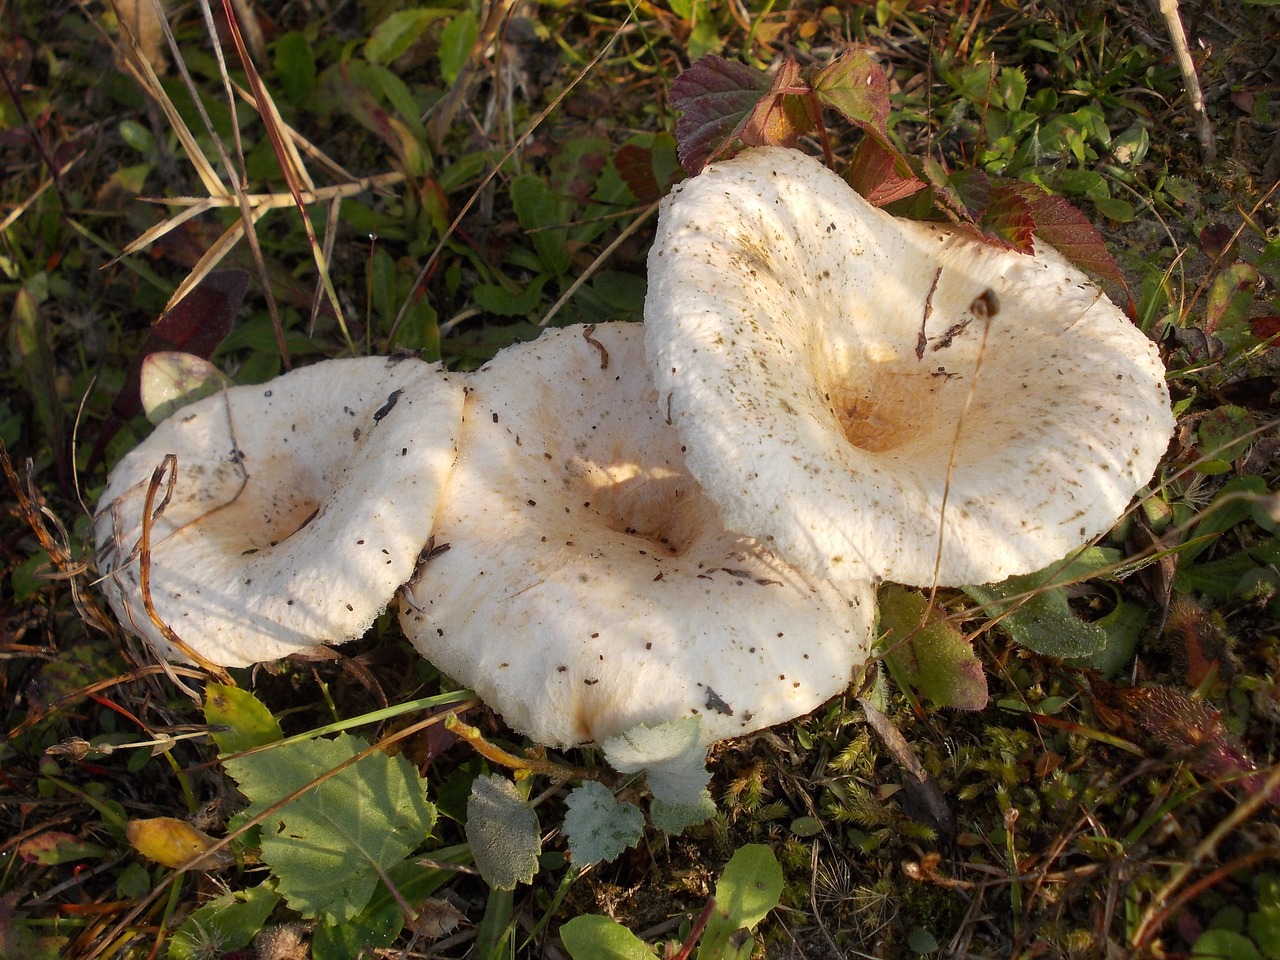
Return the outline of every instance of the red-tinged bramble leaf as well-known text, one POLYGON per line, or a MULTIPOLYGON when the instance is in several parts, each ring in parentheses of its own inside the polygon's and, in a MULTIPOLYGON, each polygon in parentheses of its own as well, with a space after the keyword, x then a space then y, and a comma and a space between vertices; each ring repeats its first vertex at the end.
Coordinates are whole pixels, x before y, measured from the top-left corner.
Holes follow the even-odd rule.
POLYGON ((1231 229, 1222 223, 1213 223, 1204 227, 1199 236, 1199 244, 1203 253, 1212 260, 1224 259, 1228 261, 1234 260, 1238 249, 1237 245, 1233 240, 1231 229))
POLYGON ((1034 224, 1030 206, 1019 190, 1006 183, 998 183, 993 186, 990 203, 982 222, 984 234, 1022 253, 1033 253, 1033 237, 1034 224))
POLYGON ((915 175, 905 157, 895 149, 883 143, 874 136, 868 135, 863 137, 855 149, 845 178, 855 190, 874 206, 881 207, 914 195, 925 188, 925 183, 915 175))
POLYGON ((992 186, 990 180, 982 170, 974 168, 955 172, 947 176, 947 184, 963 205, 966 219, 975 223, 981 222, 987 214, 992 199, 992 186))
POLYGON ((770 89, 756 104, 734 133, 748 146, 778 146, 793 147, 801 135, 813 129, 817 119, 812 101, 807 95, 808 89, 794 60, 786 59, 776 73, 770 89))
POLYGON ((1071 263, 1117 284, 1128 294, 1128 286, 1116 262, 1107 249, 1102 237, 1081 211, 1062 197, 1051 195, 1030 184, 1019 184, 1018 188, 1030 207, 1036 235, 1054 247, 1071 263))
POLYGON ((812 75, 811 86, 820 103, 836 110, 849 120, 887 142, 887 120, 890 108, 887 77, 867 50, 851 50, 812 75))
POLYGON ((628 144, 620 148, 614 155, 614 165, 619 174, 640 203, 651 203, 661 198, 664 192, 658 183, 653 167, 653 153, 651 149, 634 144, 628 144))
POLYGON ((684 112, 676 124, 677 151, 681 163, 691 176, 699 172, 711 156, 729 140, 771 86, 767 77, 743 64, 708 53, 677 76, 670 89, 670 103, 684 112))
POLYGON ((921 170, 931 190, 937 209, 956 225, 973 224, 961 194, 950 183, 950 176, 941 163, 932 158, 925 158, 921 165, 921 170))
POLYGON ((1280 315, 1275 314, 1250 318, 1249 323, 1253 336, 1261 340, 1269 339, 1280 334, 1280 315))

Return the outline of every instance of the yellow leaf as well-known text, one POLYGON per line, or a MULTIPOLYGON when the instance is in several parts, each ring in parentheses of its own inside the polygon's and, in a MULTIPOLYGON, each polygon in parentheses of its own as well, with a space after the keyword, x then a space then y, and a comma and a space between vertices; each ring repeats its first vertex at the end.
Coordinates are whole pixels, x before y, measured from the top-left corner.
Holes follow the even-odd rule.
POLYGON ((233 854, 227 849, 210 850, 219 842, 183 820, 167 817, 130 820, 126 827, 127 838, 136 851, 148 859, 169 867, 184 866, 197 857, 201 858, 189 864, 192 869, 211 870, 231 866, 235 861, 233 854))

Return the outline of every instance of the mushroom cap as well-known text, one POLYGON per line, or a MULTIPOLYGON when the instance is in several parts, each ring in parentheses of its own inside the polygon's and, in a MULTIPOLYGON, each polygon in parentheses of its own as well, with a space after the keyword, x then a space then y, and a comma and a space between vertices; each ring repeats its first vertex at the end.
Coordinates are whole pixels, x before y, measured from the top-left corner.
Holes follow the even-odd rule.
POLYGON ((1111 526, 1156 467, 1174 426, 1158 350, 1086 277, 1040 240, 1034 257, 982 244, 946 228, 897 219, 873 207, 819 162, 790 148, 747 150, 678 186, 664 202, 649 265, 645 318, 648 351, 660 395, 686 445, 688 468, 722 510, 728 527, 762 539, 803 571, 842 583, 880 577, 908 584, 933 584, 940 535, 939 585, 982 583, 1040 569, 1111 526))
MULTIPOLYGON (((150 591, 157 615, 195 652, 216 664, 236 667, 278 658, 321 644, 340 643, 363 634, 411 574, 429 535, 440 490, 454 459, 463 398, 461 379, 417 359, 372 357, 326 361, 291 372, 263 385, 233 387, 178 410, 114 467, 96 515, 97 563, 103 590, 119 618, 166 657, 185 660, 147 616, 140 587, 140 544, 143 514, 152 474, 169 453, 177 456, 172 497, 151 523, 150 591)), ((156 492, 155 505, 164 499, 167 477, 156 492)))
POLYGON ((549 747, 573 746, 688 716, 699 717, 702 743, 736 736, 807 713, 848 686, 852 667, 865 659, 872 637, 874 598, 869 582, 838 589, 796 572, 759 543, 725 530, 717 510, 685 468, 678 435, 664 420, 644 357, 643 332, 638 324, 603 324, 546 331, 534 342, 507 348, 469 378, 459 458, 446 487, 433 536, 437 554, 423 564, 401 602, 401 625, 419 651, 446 673, 472 688, 516 730, 549 747))

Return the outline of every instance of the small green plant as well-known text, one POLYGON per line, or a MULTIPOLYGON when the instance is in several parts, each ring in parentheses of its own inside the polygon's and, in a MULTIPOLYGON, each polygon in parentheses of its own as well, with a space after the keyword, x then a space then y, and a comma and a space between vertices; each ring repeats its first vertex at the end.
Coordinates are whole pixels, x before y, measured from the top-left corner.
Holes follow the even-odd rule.
POLYGON ((745 960, 755 952, 756 943, 749 934, 779 902, 783 888, 783 870, 772 852, 766 845, 750 844, 740 848, 726 865, 712 897, 691 927, 683 945, 671 943, 659 952, 617 922, 602 916, 586 915, 575 918, 560 928, 561 939, 574 960, 646 960, 653 957, 683 960, 691 956, 699 960, 745 960))

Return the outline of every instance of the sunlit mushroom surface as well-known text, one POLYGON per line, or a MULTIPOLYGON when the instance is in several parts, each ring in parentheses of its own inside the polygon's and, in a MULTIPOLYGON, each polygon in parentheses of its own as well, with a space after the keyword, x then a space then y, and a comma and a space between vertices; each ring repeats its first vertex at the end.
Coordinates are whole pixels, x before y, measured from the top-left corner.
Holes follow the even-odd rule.
POLYGON ((843 583, 879 578, 921 585, 979 583, 1040 569, 1110 527, 1153 473, 1174 426, 1158 350, 1095 285, 1041 241, 1034 257, 985 245, 941 227, 896 219, 871 206, 821 163, 794 150, 766 147, 717 164, 676 188, 665 202, 652 252, 646 311, 647 344, 661 400, 687 446, 687 466, 720 508, 729 527, 760 538, 806 572, 843 583))
POLYGON ((596 742, 636 726, 697 716, 704 742, 739 735, 807 713, 848 686, 852 667, 866 659, 875 609, 869 582, 838 588, 800 574, 756 541, 726 530, 715 507, 685 468, 679 438, 660 408, 644 356, 643 331, 637 324, 601 324, 547 331, 535 342, 508 348, 469 379, 458 463, 447 486, 434 535, 434 550, 401 598, 401 624, 421 653, 446 672, 472 688, 515 729, 550 747, 596 742))
POLYGON ((429 536, 437 499, 454 458, 462 404, 461 380, 417 359, 370 358, 323 361, 257 386, 236 386, 177 411, 114 467, 96 515, 97 563, 102 589, 121 622, 149 641, 161 656, 187 660, 146 611, 141 582, 144 510, 149 494, 153 502, 147 563, 154 612, 181 642, 212 663, 239 667, 362 635, 410 575, 429 536), (170 454, 175 458, 151 492, 153 475, 170 454))

